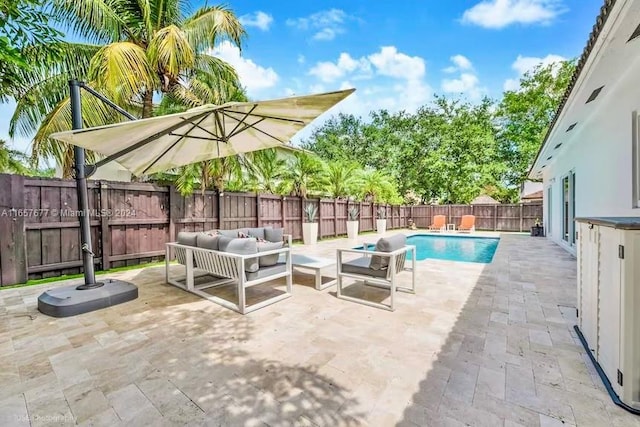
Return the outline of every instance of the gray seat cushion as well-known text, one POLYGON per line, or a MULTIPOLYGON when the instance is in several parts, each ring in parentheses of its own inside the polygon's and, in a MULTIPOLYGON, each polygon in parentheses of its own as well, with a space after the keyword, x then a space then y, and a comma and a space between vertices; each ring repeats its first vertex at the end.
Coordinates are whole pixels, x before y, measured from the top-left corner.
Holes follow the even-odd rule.
MULTIPOLYGON (((375 251, 378 252, 393 252, 406 246, 406 236, 403 234, 396 234, 385 238, 380 238, 376 244, 375 251)), ((375 270, 381 270, 388 267, 390 258, 388 257, 376 256, 372 256, 371 259, 370 267, 375 270)))
POLYGON ((260 269, 255 272, 246 272, 246 280, 255 280, 265 278, 275 274, 286 272, 286 263, 278 263, 272 266, 261 267, 260 269))
MULTIPOLYGON (((284 246, 284 242, 280 241, 280 242, 257 242, 258 253, 263 252, 280 249, 284 246)), ((260 268, 275 265, 278 261, 280 253, 275 254, 262 256, 259 257, 259 264, 260 268)))
POLYGON ((356 274, 369 276, 376 277, 385 278, 388 271, 379 269, 377 270, 370 268, 370 263, 371 259, 368 257, 361 257, 350 261, 342 263, 342 271, 346 273, 356 274))
POLYGON ((213 250, 219 250, 218 241, 221 235, 213 235, 206 233, 199 233, 196 240, 196 245, 201 248, 213 250))
POLYGON ((177 238, 177 243, 183 245, 193 246, 197 246, 197 235, 201 233, 197 232, 179 232, 177 238))
POLYGON ((270 242, 279 242, 283 241, 284 229, 282 228, 265 228, 264 233, 265 237, 265 241, 266 240, 270 242))
MULTIPOLYGON (((231 238, 224 236, 220 236, 218 239, 218 247, 220 251, 243 255, 257 254, 257 240, 252 238, 231 238)), ((258 258, 256 257, 245 260, 245 272, 256 272, 259 268, 258 258)))

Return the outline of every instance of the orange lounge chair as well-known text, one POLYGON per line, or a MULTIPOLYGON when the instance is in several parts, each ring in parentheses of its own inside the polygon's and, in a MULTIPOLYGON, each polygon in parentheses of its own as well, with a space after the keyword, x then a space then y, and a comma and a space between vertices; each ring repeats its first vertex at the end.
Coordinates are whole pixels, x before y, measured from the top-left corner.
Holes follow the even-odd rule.
POLYGON ((428 228, 429 231, 442 231, 446 229, 446 216, 444 215, 435 215, 433 218, 433 222, 428 228))
POLYGON ((457 231, 462 232, 474 232, 475 230, 475 216, 473 215, 466 215, 462 216, 460 225, 458 227, 457 231))

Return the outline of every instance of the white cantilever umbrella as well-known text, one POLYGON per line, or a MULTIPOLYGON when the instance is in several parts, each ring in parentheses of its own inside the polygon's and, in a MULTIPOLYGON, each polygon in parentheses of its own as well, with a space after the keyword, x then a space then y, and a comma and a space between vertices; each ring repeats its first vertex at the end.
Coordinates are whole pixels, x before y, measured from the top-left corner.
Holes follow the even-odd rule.
POLYGON ((99 153, 105 156, 96 166, 115 160, 136 175, 150 174, 201 161, 269 148, 288 143, 290 138, 320 115, 352 93, 355 89, 273 100, 201 106, 182 113, 132 121, 99 127, 55 133, 52 138, 99 153))

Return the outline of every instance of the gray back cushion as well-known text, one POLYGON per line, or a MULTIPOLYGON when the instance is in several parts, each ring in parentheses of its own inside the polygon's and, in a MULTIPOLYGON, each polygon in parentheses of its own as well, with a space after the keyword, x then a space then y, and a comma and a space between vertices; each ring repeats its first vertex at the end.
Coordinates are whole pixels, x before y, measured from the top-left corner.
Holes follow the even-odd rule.
MULTIPOLYGON (((279 249, 283 248, 284 242, 257 242, 258 253, 268 251, 279 249)), ((280 253, 275 254, 262 256, 259 257, 259 267, 271 266, 275 265, 278 261, 280 253)))
POLYGON ((283 241, 284 229, 282 228, 266 228, 264 232, 265 234, 265 240, 269 241, 270 242, 279 242, 283 241))
POLYGON ((252 237, 254 237, 260 239, 265 239, 265 230, 262 226, 257 228, 249 228, 248 230, 248 234, 252 237))
POLYGON ((219 235, 213 235, 206 233, 199 233, 197 237, 196 243, 198 247, 206 249, 215 250, 217 251, 219 249, 218 245, 218 241, 221 236, 219 235))
POLYGON ((195 232, 179 232, 177 238, 177 243, 183 245, 194 246, 194 248, 197 244, 197 236, 201 233, 195 232))
POLYGON ((238 230, 234 230, 236 229, 232 230, 218 230, 218 233, 222 236, 233 238, 237 238, 238 236, 238 230))
MULTIPOLYGON (((397 234, 384 238, 380 238, 376 244, 375 249, 376 252, 392 252, 402 248, 406 245, 406 236, 402 234, 397 234)), ((390 258, 389 257, 375 256, 371 256, 370 268, 374 270, 380 270, 388 267, 390 258)))
MULTIPOLYGON (((257 254, 257 240, 252 238, 231 238, 224 236, 219 236, 218 242, 219 250, 222 251, 236 254, 245 255, 257 254)), ((259 268, 259 264, 257 256, 256 258, 246 259, 245 262, 245 272, 256 272, 259 268)))

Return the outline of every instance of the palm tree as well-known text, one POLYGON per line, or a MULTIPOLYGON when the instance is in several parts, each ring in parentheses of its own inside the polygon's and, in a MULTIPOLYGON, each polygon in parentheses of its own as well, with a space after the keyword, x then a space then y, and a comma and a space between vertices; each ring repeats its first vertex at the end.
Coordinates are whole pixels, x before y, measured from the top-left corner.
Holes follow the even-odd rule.
POLYGON ((273 148, 249 153, 246 156, 247 161, 246 166, 246 170, 248 174, 251 189, 256 192, 263 192, 275 194, 281 179, 285 176, 287 168, 286 161, 278 156, 277 150, 273 148))
MULTIPOLYGON (((10 126, 10 136, 18 133, 29 136, 35 133, 32 151, 33 158, 53 156, 69 171, 71 157, 69 147, 49 139, 50 133, 70 129, 70 111, 67 82, 69 78, 83 79, 128 110, 144 118, 153 116, 153 93, 170 94, 172 98, 189 107, 210 103, 219 103, 237 92, 239 85, 237 75, 230 65, 209 53, 217 41, 228 40, 239 47, 246 33, 238 19, 230 9, 220 6, 204 6, 189 16, 187 0, 52 0, 52 15, 85 42, 60 42, 54 47, 61 55, 51 56, 52 46, 33 48, 30 53, 33 61, 44 64, 25 72, 25 87, 15 89, 13 96, 18 102, 10 126)), ((85 126, 95 126, 123 120, 94 97, 85 96, 82 101, 85 126)))
POLYGON ((362 198, 373 203, 380 202, 391 202, 399 198, 396 186, 389 177, 377 170, 371 169, 366 169, 360 173, 361 185, 360 190, 362 198))
POLYGON ((0 173, 9 173, 26 175, 29 171, 25 165, 27 159, 24 153, 12 149, 8 147, 6 141, 0 139, 0 173))
POLYGON ((320 191, 327 185, 324 163, 317 156, 302 152, 296 152, 288 165, 287 171, 284 175, 284 179, 280 184, 279 192, 301 197, 306 198, 309 191, 320 191))
POLYGON ((342 198, 347 197, 352 194, 358 185, 359 178, 358 174, 359 166, 354 163, 338 161, 328 163, 326 178, 327 182, 326 190, 332 198, 342 198))

